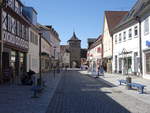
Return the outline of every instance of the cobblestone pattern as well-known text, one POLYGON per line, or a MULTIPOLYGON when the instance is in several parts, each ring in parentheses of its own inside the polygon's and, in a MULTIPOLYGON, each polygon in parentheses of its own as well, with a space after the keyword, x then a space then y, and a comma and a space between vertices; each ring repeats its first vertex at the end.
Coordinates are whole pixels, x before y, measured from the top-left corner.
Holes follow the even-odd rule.
POLYGON ((65 73, 63 76, 51 101, 48 108, 47 113, 130 113, 130 111, 129 111, 125 108, 110 97, 106 94, 108 94, 112 92, 106 91, 101 91, 102 88, 111 88, 110 86, 102 82, 100 82, 96 79, 91 78, 86 76, 82 76, 76 71, 70 71, 72 72, 65 73))
POLYGON ((56 74, 55 79, 54 78, 53 73, 46 73, 42 74, 42 77, 46 82, 47 87, 44 90, 39 96, 39 98, 31 98, 32 95, 33 97, 33 91, 31 91, 31 86, 13 85, 15 84, 7 85, 0 85, 0 113, 45 113, 50 101, 52 96, 53 96, 53 92, 54 92, 60 79, 61 79, 61 75, 56 74))
MULTIPOLYGON (((146 106, 144 106, 143 108, 143 105, 145 105, 147 106, 148 104, 150 107, 150 80, 144 79, 140 77, 134 76, 129 76, 132 78, 132 82, 137 83, 138 83, 142 84, 146 86, 144 89, 144 93, 143 94, 139 94, 139 91, 138 93, 137 88, 131 89, 133 90, 129 90, 124 86, 126 85, 119 85, 118 79, 119 80, 123 79, 125 80, 127 76, 128 75, 115 74, 111 74, 105 73, 105 76, 100 76, 99 80, 105 82, 107 84, 111 85, 111 86, 115 86, 114 88, 116 89, 114 90, 119 90, 121 91, 129 97, 134 97, 134 100, 137 100, 142 103, 138 105, 141 105, 137 108, 141 108, 142 106, 143 110, 145 111, 147 109, 148 110, 150 111, 150 109, 148 109, 144 107, 146 106), (144 109, 145 108, 145 109, 145 110, 144 109)), ((92 77, 94 76, 87 71, 81 71, 79 72, 83 75, 86 75, 92 77)), ((129 103, 128 105, 130 105, 129 103)))

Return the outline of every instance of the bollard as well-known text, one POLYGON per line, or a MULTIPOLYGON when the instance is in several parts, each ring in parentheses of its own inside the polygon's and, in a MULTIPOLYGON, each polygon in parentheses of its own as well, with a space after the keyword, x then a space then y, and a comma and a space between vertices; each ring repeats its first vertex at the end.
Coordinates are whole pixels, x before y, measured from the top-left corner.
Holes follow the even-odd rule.
POLYGON ((132 83, 132 81, 131 77, 126 77, 127 84, 126 87, 128 90, 132 88, 132 87, 128 85, 128 83, 132 83))
POLYGON ((34 86, 33 89, 33 96, 30 97, 32 98, 39 98, 37 95, 37 86, 34 86))
POLYGON ((38 87, 36 83, 36 77, 34 75, 32 79, 33 79, 33 87, 32 88, 33 92, 33 96, 30 97, 32 98, 39 98, 37 95, 37 91, 38 87))

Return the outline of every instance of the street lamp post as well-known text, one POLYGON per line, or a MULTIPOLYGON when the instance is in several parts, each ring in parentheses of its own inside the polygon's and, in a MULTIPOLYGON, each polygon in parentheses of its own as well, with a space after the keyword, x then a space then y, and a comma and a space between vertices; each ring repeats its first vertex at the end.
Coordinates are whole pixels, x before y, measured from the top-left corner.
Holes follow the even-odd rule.
POLYGON ((143 73, 143 71, 142 62, 143 64, 142 59, 142 42, 141 29, 141 17, 137 16, 136 15, 135 19, 139 24, 139 49, 140 63, 140 73, 142 76, 143 73))
POLYGON ((2 83, 3 82, 2 71, 2 59, 3 55, 2 57, 3 53, 3 29, 2 31, 3 27, 2 29, 3 26, 2 13, 4 6, 5 8, 5 2, 7 1, 3 0, 0 0, 0 82, 2 83))
MULTIPOLYGON (((123 62, 124 64, 123 65, 125 66, 125 59, 126 61, 126 65, 127 65, 126 69, 127 73, 127 78, 126 76, 127 83, 131 83, 132 81, 131 77, 129 77, 128 70, 129 66, 128 62, 128 58, 127 54, 128 54, 127 50, 124 48, 122 51, 123 58, 123 62)), ((129 85, 125 86, 128 88, 126 89, 131 89, 131 86, 127 86, 129 85)), ((124 68, 124 67, 123 66, 123 68, 124 68)), ((124 69, 123 70, 124 72, 124 69)))
POLYGON ((57 73, 60 73, 60 55, 61 54, 57 53, 58 57, 57 68, 57 73))
POLYGON ((41 68, 42 70, 41 65, 41 45, 42 33, 39 33, 40 38, 39 39, 39 76, 40 74, 39 79, 39 84, 37 84, 41 86, 42 80, 42 74, 41 70, 42 72, 41 68))
POLYGON ((55 71, 56 65, 55 58, 56 46, 54 46, 54 66, 53 64, 54 70, 53 69, 54 75, 54 79, 55 77, 55 71))
POLYGON ((127 58, 127 50, 125 48, 122 50, 122 56, 123 56, 123 74, 124 74, 124 72, 126 72, 127 75, 128 75, 128 58, 127 58), (125 64, 126 63, 126 64, 125 64), (126 70, 126 71, 125 71, 126 70))

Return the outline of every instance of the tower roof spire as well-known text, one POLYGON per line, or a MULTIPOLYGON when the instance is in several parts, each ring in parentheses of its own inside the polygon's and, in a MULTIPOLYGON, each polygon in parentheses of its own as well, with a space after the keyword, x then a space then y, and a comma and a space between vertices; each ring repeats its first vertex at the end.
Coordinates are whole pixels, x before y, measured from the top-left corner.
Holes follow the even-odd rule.
POLYGON ((74 31, 73 33, 73 37, 77 39, 78 39, 74 31))
POLYGON ((78 37, 77 37, 75 32, 73 30, 73 36, 71 37, 69 41, 72 40, 79 40, 78 37))

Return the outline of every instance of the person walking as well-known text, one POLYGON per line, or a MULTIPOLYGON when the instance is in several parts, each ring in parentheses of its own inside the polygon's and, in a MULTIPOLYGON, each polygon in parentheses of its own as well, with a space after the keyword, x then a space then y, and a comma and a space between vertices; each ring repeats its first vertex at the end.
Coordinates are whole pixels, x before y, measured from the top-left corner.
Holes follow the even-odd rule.
POLYGON ((9 66, 9 68, 10 80, 11 84, 15 83, 14 82, 14 72, 13 74, 14 71, 12 66, 9 66))
POLYGON ((98 66, 98 70, 97 73, 98 71, 97 76, 96 78, 98 78, 100 75, 100 66, 98 66))
POLYGON ((102 64, 100 67, 100 75, 103 76, 104 76, 104 68, 102 64))

